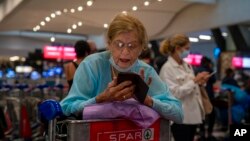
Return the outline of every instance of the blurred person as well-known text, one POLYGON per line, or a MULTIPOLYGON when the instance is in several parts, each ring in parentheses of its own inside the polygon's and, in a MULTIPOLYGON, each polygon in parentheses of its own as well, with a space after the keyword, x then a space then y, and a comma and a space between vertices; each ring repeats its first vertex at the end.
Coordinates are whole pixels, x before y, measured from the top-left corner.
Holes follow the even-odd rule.
POLYGON ((151 56, 152 50, 148 48, 144 50, 143 50, 139 57, 139 59, 152 66, 153 65, 152 62, 152 54, 151 56))
POLYGON ((64 65, 65 74, 66 78, 67 81, 69 86, 69 91, 71 87, 73 82, 73 78, 76 70, 78 67, 78 66, 86 56, 88 56, 90 53, 91 52, 90 47, 87 41, 81 40, 80 40, 76 42, 74 46, 75 51, 76 55, 76 60, 75 60, 64 65))
POLYGON ((246 120, 247 116, 248 109, 250 106, 250 97, 245 90, 241 88, 235 79, 235 71, 231 68, 227 68, 225 71, 225 76, 222 80, 221 91, 222 93, 219 95, 224 96, 222 100, 223 101, 227 100, 227 105, 222 107, 222 106, 218 108, 219 110, 219 117, 221 124, 222 125, 221 130, 225 131, 228 130, 228 124, 241 124, 243 120, 246 120), (231 115, 228 114, 228 108, 232 109, 231 110, 231 115), (228 101, 231 101, 230 106, 229 108, 228 106, 228 101), (231 94, 231 97, 228 97, 228 94, 231 94), (229 116, 231 116, 231 120, 229 120, 229 116))
POLYGON ((97 47, 95 42, 91 40, 87 40, 88 43, 90 47, 90 54, 96 53, 97 51, 97 47))
POLYGON ((226 84, 238 87, 240 87, 237 82, 234 78, 235 74, 234 70, 230 68, 227 68, 225 71, 225 76, 222 80, 222 84, 226 84))
POLYGON ((154 65, 157 72, 159 75, 159 73, 161 69, 161 68, 166 61, 167 61, 167 56, 165 56, 159 55, 161 56, 157 56, 154 60, 154 65))
MULTIPOLYGON (((200 141, 205 140, 206 140, 205 133, 205 126, 206 120, 208 124, 207 133, 207 139, 213 141, 211 140, 216 140, 215 137, 212 136, 214 124, 216 119, 216 113, 214 107, 212 111, 212 112, 206 116, 205 120, 202 125, 201 123, 200 130, 200 141)), ((200 66, 197 68, 196 73, 202 72, 204 71, 209 72, 209 74, 213 73, 214 72, 213 67, 213 63, 211 59, 205 56, 203 56, 201 60, 200 66)), ((215 74, 213 75, 211 75, 208 80, 205 87, 207 93, 210 101, 212 102, 214 99, 214 94, 213 85, 214 85, 216 81, 216 77, 215 74)))
POLYGON ((81 113, 85 107, 91 104, 94 104, 119 101, 122 102, 129 99, 134 98, 134 90, 135 86, 130 81, 126 81, 119 84, 117 82, 117 76, 119 72, 131 72, 138 73, 147 83, 149 87, 148 93, 143 103, 145 105, 152 108, 164 118, 180 123, 182 122, 183 115, 180 101, 173 97, 171 93, 168 91, 168 87, 163 83, 153 68, 142 61, 138 60, 138 58, 143 49, 147 48, 147 36, 146 31, 142 23, 134 17, 128 14, 121 13, 116 16, 111 23, 107 31, 107 40, 108 50, 103 52, 93 54, 85 58, 76 71, 72 87, 67 97, 60 102, 64 114, 68 116, 72 114, 81 113))
POLYGON ((190 44, 189 39, 186 35, 180 34, 176 34, 170 38, 163 41, 161 45, 162 50, 169 55, 168 60, 162 67, 160 71, 160 77, 169 87, 174 96, 182 102, 182 106, 184 114, 184 119, 182 124, 175 123, 171 126, 171 130, 175 141, 193 141, 196 131, 197 126, 201 124, 205 116, 205 113, 202 101, 200 88, 199 85, 203 85, 207 82, 209 74, 208 72, 200 72, 195 76, 192 66, 186 63, 183 59, 188 56, 190 48, 190 44))

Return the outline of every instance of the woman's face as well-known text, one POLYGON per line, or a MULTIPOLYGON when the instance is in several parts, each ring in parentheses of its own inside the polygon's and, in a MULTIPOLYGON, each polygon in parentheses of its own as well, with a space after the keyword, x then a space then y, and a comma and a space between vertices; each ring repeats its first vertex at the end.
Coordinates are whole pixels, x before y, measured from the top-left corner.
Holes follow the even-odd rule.
POLYGON ((191 50, 190 49, 190 43, 188 43, 185 45, 181 47, 179 45, 176 50, 176 54, 180 57, 183 52, 191 50))
POLYGON ((129 32, 123 32, 117 35, 109 44, 109 50, 110 50, 115 63, 120 67, 125 69, 132 65, 137 59, 140 54, 142 50, 142 47, 138 39, 137 33, 135 31, 131 31, 129 32))

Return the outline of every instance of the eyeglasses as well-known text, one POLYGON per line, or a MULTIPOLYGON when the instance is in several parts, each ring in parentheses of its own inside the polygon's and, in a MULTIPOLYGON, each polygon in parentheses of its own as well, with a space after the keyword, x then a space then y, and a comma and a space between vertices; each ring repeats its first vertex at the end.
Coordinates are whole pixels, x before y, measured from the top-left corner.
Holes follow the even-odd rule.
POLYGON ((113 43, 112 43, 114 47, 118 49, 119 50, 123 50, 125 47, 126 46, 129 51, 131 51, 139 48, 139 45, 137 41, 134 41, 129 43, 125 43, 119 40, 115 40, 117 41, 113 41, 113 43))

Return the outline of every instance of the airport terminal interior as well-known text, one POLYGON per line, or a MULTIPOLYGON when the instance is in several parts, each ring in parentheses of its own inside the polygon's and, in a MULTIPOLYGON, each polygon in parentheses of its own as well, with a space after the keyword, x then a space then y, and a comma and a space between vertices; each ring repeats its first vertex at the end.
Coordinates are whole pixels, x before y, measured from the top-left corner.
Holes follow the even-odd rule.
MULTIPOLYGON (((1 117, 0 126, 0 140, 7 141, 30 141, 65 140, 65 136, 56 135, 62 127, 57 127, 62 125, 53 125, 42 120, 38 105, 47 100, 54 100, 59 102, 67 96, 69 88, 66 78, 64 65, 68 63, 74 61, 76 57, 74 45, 78 40, 84 40, 94 42, 97 49, 96 53, 107 51, 106 32, 113 17, 119 13, 129 13, 137 18, 144 24, 149 40, 148 45, 148 49, 142 53, 140 59, 144 61, 153 67, 158 74, 163 64, 168 60, 166 55, 162 55, 159 50, 162 41, 176 34, 184 34, 188 36, 190 43, 190 54, 183 60, 191 65, 194 71, 198 70, 202 66, 201 61, 204 57, 209 58, 212 62, 212 67, 216 80, 213 84, 212 90, 214 94, 214 98, 212 104, 214 108, 215 118, 213 125, 212 133, 207 133, 210 123, 207 119, 204 121, 205 129, 197 128, 194 139, 194 141, 229 141, 229 129, 230 125, 243 125, 250 124, 250 4, 250 0, 129 0, 0 0, 0 113, 1 117), (229 69, 233 72, 233 79, 238 85, 231 89, 223 87, 222 83, 229 69), (56 130, 54 131, 55 137, 48 137, 48 129, 55 126, 56 130)), ((175 141, 169 130, 166 139, 161 139, 161 141, 175 141)), ((137 139, 127 139, 131 141, 140 141, 137 139)), ((164 131, 154 130, 156 132, 162 132, 164 131)), ((89 140, 94 141, 90 136, 89 140)), ((122 141, 126 139, 118 139, 122 141)))

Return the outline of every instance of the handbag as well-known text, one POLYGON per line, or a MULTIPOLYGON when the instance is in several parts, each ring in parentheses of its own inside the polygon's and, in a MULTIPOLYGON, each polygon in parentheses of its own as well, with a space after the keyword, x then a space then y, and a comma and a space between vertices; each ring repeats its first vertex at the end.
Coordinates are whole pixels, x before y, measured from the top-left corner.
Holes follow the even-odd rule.
POLYGON ((200 86, 200 90, 201 94, 202 102, 204 109, 206 115, 211 113, 213 108, 213 106, 211 102, 205 89, 203 86, 200 86))

